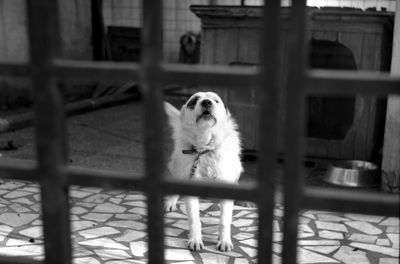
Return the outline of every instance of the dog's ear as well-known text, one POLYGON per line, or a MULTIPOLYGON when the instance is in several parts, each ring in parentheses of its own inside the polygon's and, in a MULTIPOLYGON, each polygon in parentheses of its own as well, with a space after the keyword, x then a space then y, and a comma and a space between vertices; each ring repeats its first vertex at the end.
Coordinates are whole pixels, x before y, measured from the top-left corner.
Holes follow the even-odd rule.
POLYGON ((174 128, 176 128, 179 126, 180 122, 180 111, 168 102, 164 102, 164 109, 168 117, 169 124, 174 128))
POLYGON ((227 106, 225 106, 225 109, 227 117, 231 117, 231 114, 227 106))

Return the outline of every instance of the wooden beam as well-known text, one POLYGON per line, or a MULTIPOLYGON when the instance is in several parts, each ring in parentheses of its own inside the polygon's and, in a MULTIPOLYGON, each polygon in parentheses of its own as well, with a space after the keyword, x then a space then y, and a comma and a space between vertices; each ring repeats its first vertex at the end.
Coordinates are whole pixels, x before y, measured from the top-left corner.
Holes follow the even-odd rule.
MULTIPOLYGON (((389 95, 388 99, 386 119, 383 153, 382 170, 382 189, 385 191, 399 193, 400 187, 400 95, 389 95)), ((392 75, 400 76, 400 4, 396 4, 395 24, 394 28, 392 61, 391 70, 392 75)))

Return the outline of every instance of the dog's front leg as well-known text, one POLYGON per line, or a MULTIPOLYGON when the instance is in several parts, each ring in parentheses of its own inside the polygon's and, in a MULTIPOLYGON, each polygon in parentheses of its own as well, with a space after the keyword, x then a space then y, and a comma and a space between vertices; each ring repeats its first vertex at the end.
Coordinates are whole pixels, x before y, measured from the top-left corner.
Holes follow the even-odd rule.
POLYGON ((232 215, 234 203, 233 200, 223 200, 220 202, 221 208, 221 213, 219 231, 219 240, 217 246, 217 248, 221 251, 225 252, 226 251, 230 251, 233 249, 233 245, 231 239, 231 231, 232 215))
POLYGON ((201 226, 199 210, 199 201, 198 197, 197 197, 187 196, 189 197, 185 197, 185 203, 188 217, 189 221, 189 235, 188 246, 190 250, 194 251, 201 250, 204 246, 202 240, 201 230, 201 226))

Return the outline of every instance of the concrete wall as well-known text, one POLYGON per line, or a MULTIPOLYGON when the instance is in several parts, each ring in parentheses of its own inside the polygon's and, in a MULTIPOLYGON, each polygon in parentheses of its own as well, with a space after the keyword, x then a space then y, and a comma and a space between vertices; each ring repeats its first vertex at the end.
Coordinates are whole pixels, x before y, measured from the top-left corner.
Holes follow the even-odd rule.
MULTIPOLYGON (((0 62, 27 62, 29 57, 28 50, 27 28, 26 9, 25 0, 16 0, 12 1, 8 0, 0 0, 0 62)), ((22 105, 30 103, 30 86, 28 80, 4 78, 0 77, 0 109, 7 109, 14 105, 22 105)))
POLYGON ((60 31, 62 39, 62 50, 64 58, 80 60, 92 60, 92 49, 91 36, 92 32, 91 13, 91 0, 59 0, 60 31))
MULTIPOLYGON (((62 58, 84 60, 91 60, 92 56, 91 33, 91 10, 90 1, 86 0, 59 0, 60 28, 60 32, 62 40, 62 58)), ((0 0, 0 62, 27 62, 29 59, 29 47, 27 29, 28 24, 27 20, 25 0, 0 0)), ((31 104, 31 87, 29 80, 15 79, 0 77, 0 109, 7 109, 31 104)), ((73 90, 74 86, 69 86, 68 90, 73 90)), ((68 95, 75 92, 67 91, 68 95)))

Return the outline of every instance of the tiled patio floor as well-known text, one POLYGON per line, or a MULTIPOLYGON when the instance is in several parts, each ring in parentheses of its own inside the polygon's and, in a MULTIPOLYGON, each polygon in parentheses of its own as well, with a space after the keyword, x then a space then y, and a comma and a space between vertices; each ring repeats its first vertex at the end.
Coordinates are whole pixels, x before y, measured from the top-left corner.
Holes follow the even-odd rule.
MULTIPOLYGON (((72 237, 75 263, 89 264, 102 263, 112 264, 121 263, 146 263, 147 256, 146 241, 146 207, 145 198, 141 193, 115 190, 105 190, 98 188, 84 188, 73 186, 70 191, 71 207, 72 237)), ((358 215, 308 210, 299 215, 299 231, 298 263, 398 264, 399 262, 399 219, 392 217, 358 215)), ((235 206, 233 224, 233 235, 234 251, 227 253, 222 253, 216 250, 219 208, 213 201, 202 200, 201 208, 205 249, 199 252, 190 252, 186 247, 188 228, 183 201, 179 202, 178 211, 166 214, 165 220, 166 244, 166 262, 183 264, 198 263, 211 264, 216 263, 243 264, 256 262, 257 209, 235 206)), ((0 254, 11 256, 27 256, 37 259, 43 259, 43 239, 40 212, 40 198, 38 185, 27 182, 4 181, 0 185, 0 254)), ((282 206, 277 203, 274 213, 275 217, 273 226, 274 244, 273 248, 275 263, 280 263, 282 235, 282 206)))

